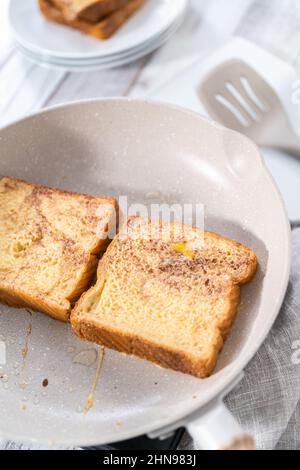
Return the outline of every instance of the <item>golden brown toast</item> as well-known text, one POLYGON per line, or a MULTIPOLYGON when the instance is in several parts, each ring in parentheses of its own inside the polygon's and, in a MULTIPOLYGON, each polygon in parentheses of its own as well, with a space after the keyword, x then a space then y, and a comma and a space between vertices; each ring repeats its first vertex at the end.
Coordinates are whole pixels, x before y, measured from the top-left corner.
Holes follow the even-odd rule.
POLYGON ((215 366, 218 354, 229 331, 237 311, 240 295, 240 285, 250 281, 255 273, 257 265, 256 257, 253 251, 238 243, 192 227, 175 223, 156 223, 137 217, 130 217, 99 263, 97 284, 81 297, 71 314, 71 322, 73 329, 78 336, 125 353, 133 354, 163 366, 204 378, 211 374, 215 366))
POLYGON ((120 29, 127 20, 130 17, 142 6, 145 0, 130 0, 122 7, 100 21, 96 23, 91 23, 87 21, 79 19, 69 20, 66 19, 61 11, 54 6, 49 0, 39 0, 39 4, 41 12, 48 20, 56 22, 63 25, 69 26, 86 34, 91 35, 99 39, 104 40, 110 38, 114 33, 120 29))
POLYGON ((97 269, 98 257, 105 249, 108 242, 107 229, 116 217, 117 204, 115 199, 108 197, 95 197, 53 189, 28 183, 11 177, 2 177, 0 181, 0 300, 14 307, 27 307, 46 313, 59 320, 68 321, 72 305, 90 285, 97 269))
POLYGON ((129 3, 130 0, 51 0, 54 6, 60 10, 63 14, 66 20, 71 21, 77 19, 81 19, 92 23, 96 23, 105 17, 109 15, 115 11, 129 3))

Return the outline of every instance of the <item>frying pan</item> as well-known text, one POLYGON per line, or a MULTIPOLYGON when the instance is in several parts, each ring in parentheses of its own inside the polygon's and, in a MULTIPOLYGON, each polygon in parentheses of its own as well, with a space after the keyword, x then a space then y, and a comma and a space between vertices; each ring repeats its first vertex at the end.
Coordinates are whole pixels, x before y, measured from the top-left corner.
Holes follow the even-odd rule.
POLYGON ((6 127, 0 131, 0 175, 11 175, 42 184, 93 194, 127 196, 129 203, 136 202, 148 204, 155 193, 160 202, 177 203, 203 203, 205 208, 205 228, 240 241, 255 250, 259 260, 259 270, 254 280, 242 289, 242 301, 237 318, 220 357, 216 370, 210 378, 203 380, 157 367, 149 362, 106 350, 92 408, 85 413, 84 404, 94 382, 97 365, 96 356, 103 352, 94 345, 74 337, 69 326, 37 313, 0 306, 0 340, 6 345, 6 363, 0 367, 0 434, 2 438, 66 446, 82 446, 97 445, 128 439, 145 433, 153 437, 164 437, 180 426, 185 426, 201 447, 207 449, 251 447, 251 437, 245 435, 223 404, 222 398, 241 379, 244 369, 267 335, 279 311, 288 282, 290 262, 290 227, 281 197, 254 144, 243 136, 184 109, 160 103, 123 99, 107 99, 73 103, 46 110, 6 127))

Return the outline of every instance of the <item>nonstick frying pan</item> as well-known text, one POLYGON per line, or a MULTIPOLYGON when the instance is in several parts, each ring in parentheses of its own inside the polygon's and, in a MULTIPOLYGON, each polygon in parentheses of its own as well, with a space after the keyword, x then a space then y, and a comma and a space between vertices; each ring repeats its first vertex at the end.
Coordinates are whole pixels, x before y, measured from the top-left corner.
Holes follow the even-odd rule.
POLYGON ((194 113, 166 104, 125 99, 106 99, 74 103, 46 110, 8 126, 0 131, 0 175, 11 175, 38 183, 91 194, 127 196, 129 202, 150 203, 152 198, 159 202, 205 204, 205 228, 240 241, 256 251, 259 261, 259 270, 254 280, 242 289, 242 301, 237 318, 212 376, 204 380, 160 368, 148 362, 106 349, 92 408, 85 413, 84 404, 93 384, 101 349, 74 336, 69 326, 53 320, 42 314, 0 306, 0 340, 6 349, 6 363, 0 366, 0 434, 1 438, 68 446, 72 445, 87 446, 119 441, 147 433, 153 437, 166 435, 184 425, 203 449, 251 447, 250 437, 245 435, 223 405, 222 398, 242 377, 243 370, 267 335, 279 311, 288 282, 290 262, 290 228, 282 199, 254 144, 240 134, 224 128, 194 113))

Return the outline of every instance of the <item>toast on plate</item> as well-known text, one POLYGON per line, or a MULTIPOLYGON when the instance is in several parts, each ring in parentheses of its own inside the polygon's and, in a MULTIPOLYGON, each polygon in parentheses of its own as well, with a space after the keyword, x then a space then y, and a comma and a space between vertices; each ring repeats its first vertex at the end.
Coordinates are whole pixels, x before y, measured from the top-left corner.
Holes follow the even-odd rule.
POLYGON ((0 301, 15 307, 26 307, 43 312, 59 320, 68 321, 72 305, 91 284, 97 268, 98 258, 105 249, 109 241, 108 232, 116 218, 117 202, 113 197, 95 197, 53 189, 29 183, 10 177, 1 177, 0 182, 0 301))
POLYGON ((176 223, 153 222, 139 217, 130 217, 99 263, 97 283, 81 297, 71 314, 71 324, 76 334, 85 339, 128 354, 133 354, 162 366, 203 378, 211 374, 215 366, 217 358, 237 312, 240 296, 240 285, 249 282, 255 274, 257 263, 256 256, 253 251, 234 241, 223 238, 218 235, 176 223))
POLYGON ((122 7, 118 9, 103 19, 96 23, 91 23, 91 22, 79 19, 70 20, 66 19, 61 10, 55 7, 51 0, 39 0, 40 9, 43 15, 49 20, 72 28, 102 40, 108 39, 121 28, 126 21, 142 6, 145 0, 130 0, 122 7))
POLYGON ((115 11, 129 3, 130 0, 52 0, 53 5, 61 11, 66 19, 67 20, 72 21, 76 19, 81 19, 92 23, 96 23, 105 17, 109 15, 115 11))

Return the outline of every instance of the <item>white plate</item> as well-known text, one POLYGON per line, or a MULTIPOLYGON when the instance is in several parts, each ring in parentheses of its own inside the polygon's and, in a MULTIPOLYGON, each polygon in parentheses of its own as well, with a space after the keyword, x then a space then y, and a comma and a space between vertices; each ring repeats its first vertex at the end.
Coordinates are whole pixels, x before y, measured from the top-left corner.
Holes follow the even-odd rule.
POLYGON ((40 56, 31 52, 18 43, 15 44, 16 49, 30 60, 36 64, 52 68, 61 69, 71 71, 80 71, 78 72, 96 70, 121 66, 139 59, 144 56, 149 54, 161 46, 172 37, 178 28, 181 22, 179 21, 166 33, 162 35, 155 41, 150 43, 145 47, 135 49, 133 53, 131 53, 120 55, 116 58, 110 60, 109 58, 101 59, 91 59, 87 61, 83 61, 55 59, 45 56, 40 56))
POLYGON ((55 24, 44 19, 38 9, 36 0, 28 0, 20 2, 19 0, 11 0, 9 11, 10 22, 17 41, 32 52, 57 58, 77 59, 107 57, 116 54, 127 51, 165 32, 185 11, 188 0, 147 0, 145 5, 134 15, 127 22, 112 38, 106 41, 99 41, 69 28, 55 24))
POLYGON ((29 49, 21 43, 16 40, 15 43, 16 47, 22 52, 33 57, 38 61, 40 61, 58 64, 65 66, 69 65, 74 66, 83 66, 93 64, 106 63, 110 63, 117 60, 126 58, 136 54, 141 51, 148 51, 151 47, 156 48, 158 44, 162 44, 165 40, 167 38, 174 34, 183 21, 184 15, 181 15, 165 32, 136 47, 126 51, 110 56, 99 57, 91 58, 87 57, 78 59, 76 58, 63 58, 50 56, 46 54, 39 54, 29 49))

